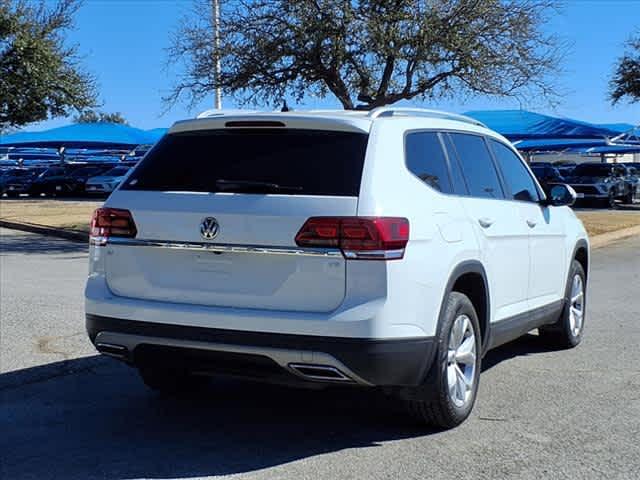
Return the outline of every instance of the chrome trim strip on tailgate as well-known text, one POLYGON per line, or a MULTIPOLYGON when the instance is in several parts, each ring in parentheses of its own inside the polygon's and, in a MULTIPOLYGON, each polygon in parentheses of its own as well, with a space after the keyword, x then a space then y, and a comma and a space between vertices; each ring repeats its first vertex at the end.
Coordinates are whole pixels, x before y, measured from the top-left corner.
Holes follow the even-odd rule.
POLYGON ((137 239, 133 238, 111 237, 107 240, 106 245, 115 245, 138 246, 173 249, 195 251, 200 251, 218 253, 241 253, 312 256, 337 257, 343 258, 341 251, 337 249, 326 248, 290 247, 251 245, 223 244, 217 244, 198 242, 181 242, 137 239))

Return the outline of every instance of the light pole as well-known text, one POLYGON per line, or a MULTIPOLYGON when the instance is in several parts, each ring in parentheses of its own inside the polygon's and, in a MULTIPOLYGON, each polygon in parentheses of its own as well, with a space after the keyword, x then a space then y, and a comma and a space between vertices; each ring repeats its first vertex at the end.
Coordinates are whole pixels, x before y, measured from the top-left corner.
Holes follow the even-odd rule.
POLYGON ((219 31, 220 15, 219 0, 212 0, 212 15, 214 31, 214 54, 215 72, 214 77, 216 85, 215 92, 215 109, 222 109, 222 97, 221 90, 219 83, 221 73, 220 54, 219 56, 220 44, 220 35, 219 31))

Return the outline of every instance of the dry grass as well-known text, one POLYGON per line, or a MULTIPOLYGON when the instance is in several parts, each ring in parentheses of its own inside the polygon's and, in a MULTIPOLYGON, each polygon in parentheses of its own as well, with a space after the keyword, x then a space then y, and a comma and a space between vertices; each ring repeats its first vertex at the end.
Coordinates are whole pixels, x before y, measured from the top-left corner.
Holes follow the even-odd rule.
POLYGON ((593 211, 578 211, 577 214, 584 224, 590 236, 601 234, 640 225, 640 210, 619 211, 611 211, 607 210, 593 211))
MULTIPOLYGON (((87 231, 92 212, 101 205, 101 201, 83 200, 20 199, 22 200, 0 200, 0 219, 17 221, 68 229, 87 231)), ((594 210, 577 211, 577 214, 584 223, 589 235, 596 235, 634 226, 640 225, 640 209, 624 211, 594 210)))
POLYGON ((0 219, 10 221, 23 222, 60 228, 75 230, 88 231, 92 212, 101 205, 101 201, 33 199, 7 200, 2 199, 0 203, 0 219))

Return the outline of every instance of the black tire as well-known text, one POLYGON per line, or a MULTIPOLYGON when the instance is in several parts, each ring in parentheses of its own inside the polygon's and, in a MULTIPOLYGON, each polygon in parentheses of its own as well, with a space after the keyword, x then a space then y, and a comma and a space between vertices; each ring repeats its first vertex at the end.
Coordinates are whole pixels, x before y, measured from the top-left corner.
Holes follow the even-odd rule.
POLYGON ((634 203, 634 192, 631 188, 629 192, 624 197, 622 201, 622 203, 626 204, 630 204, 629 205, 634 203))
POLYGON ((139 366, 138 370, 141 377, 146 386, 153 390, 163 394, 175 394, 186 393, 201 389, 207 384, 209 379, 207 377, 191 375, 187 371, 165 367, 151 366, 139 366))
POLYGON ((408 412, 415 419, 421 423, 447 429, 458 426, 470 415, 476 398, 479 382, 481 363, 481 341, 478 317, 472 303, 466 295, 456 292, 451 292, 447 298, 437 338, 437 348, 432 366, 423 385, 414 389, 405 401, 408 412), (450 337, 454 323, 460 316, 466 316, 475 335, 475 351, 474 368, 472 378, 473 382, 467 399, 462 406, 456 405, 449 392, 447 373, 450 364, 448 354, 450 337))
POLYGON ((605 208, 613 209, 617 208, 616 207, 615 197, 613 193, 610 193, 608 197, 605 201, 605 208))
POLYGON ((570 270, 565 291, 565 306, 561 315, 557 322, 553 324, 539 328, 539 333, 542 341, 549 345, 561 348, 572 348, 576 346, 581 342, 584 330, 584 323, 586 316, 586 276, 583 267, 577 260, 573 260, 570 270), (576 276, 579 277, 583 288, 582 291, 581 308, 582 316, 580 322, 580 327, 577 331, 572 325, 571 313, 571 308, 576 306, 572 300, 572 287, 576 276))

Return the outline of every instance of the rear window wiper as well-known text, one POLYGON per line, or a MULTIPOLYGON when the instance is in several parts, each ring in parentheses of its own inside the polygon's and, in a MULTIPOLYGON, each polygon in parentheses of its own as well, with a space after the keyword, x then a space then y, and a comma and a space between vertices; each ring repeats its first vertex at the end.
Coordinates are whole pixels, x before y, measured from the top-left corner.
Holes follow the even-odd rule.
POLYGON ((282 185, 275 183, 258 181, 244 180, 236 180, 218 179, 215 183, 218 190, 223 191, 263 192, 288 192, 303 191, 303 186, 296 186, 282 185))

